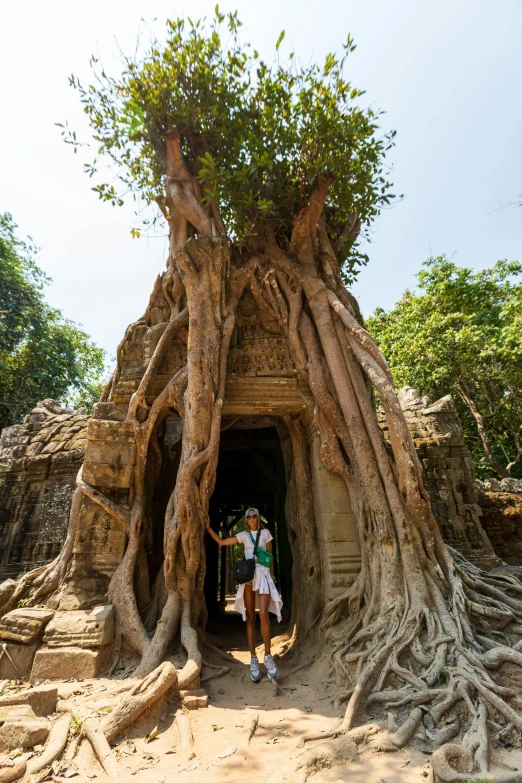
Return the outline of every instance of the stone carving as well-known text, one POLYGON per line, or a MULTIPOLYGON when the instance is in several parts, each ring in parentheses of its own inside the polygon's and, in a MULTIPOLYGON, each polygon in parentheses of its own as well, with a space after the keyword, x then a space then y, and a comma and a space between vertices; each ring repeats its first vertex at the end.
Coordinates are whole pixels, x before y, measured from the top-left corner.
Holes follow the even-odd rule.
POLYGON ((54 611, 43 608, 18 608, 9 612, 0 619, 0 640, 11 641, 26 644, 33 644, 41 638, 45 627, 53 616, 54 611))
POLYGON ((75 486, 76 475, 81 466, 87 441, 86 432, 89 418, 84 409, 73 411, 52 400, 44 400, 25 418, 23 424, 5 428, 0 435, 0 578, 15 577, 24 571, 51 560, 59 554, 66 535, 69 510, 75 486))
POLYGON ((98 648, 112 643, 114 639, 114 611, 111 604, 96 607, 90 611, 79 610, 75 611, 58 611, 46 627, 44 635, 44 643, 51 647, 66 647, 71 645, 83 648, 98 648))
POLYGON ((258 312, 254 311, 249 315, 244 313, 243 306, 243 315, 239 314, 233 336, 228 359, 228 373, 245 377, 254 376, 291 376, 296 374, 295 369, 288 350, 287 342, 276 324, 270 325, 271 332, 259 322, 258 312))

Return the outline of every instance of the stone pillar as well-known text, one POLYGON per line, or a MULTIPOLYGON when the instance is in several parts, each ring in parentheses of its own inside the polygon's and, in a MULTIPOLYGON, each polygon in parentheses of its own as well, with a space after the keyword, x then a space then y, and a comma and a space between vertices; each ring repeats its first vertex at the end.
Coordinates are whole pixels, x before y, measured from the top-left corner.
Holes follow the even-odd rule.
POLYGON ((355 580, 360 570, 360 548, 356 520, 351 505, 349 493, 343 479, 325 468, 320 459, 320 439, 312 425, 307 428, 307 436, 309 444, 318 539, 321 553, 323 576, 323 594, 325 602, 331 600, 346 590, 355 580))
MULTIPOLYGON (((65 589, 60 602, 60 610, 85 610, 104 603, 109 582, 124 553, 126 544, 126 532, 122 523, 85 496, 82 504, 72 560, 65 589)), ((136 454, 132 425, 125 421, 112 420, 104 417, 114 414, 116 407, 110 403, 99 403, 95 408, 87 430, 88 441, 83 469, 83 480, 120 505, 128 508, 136 454)))

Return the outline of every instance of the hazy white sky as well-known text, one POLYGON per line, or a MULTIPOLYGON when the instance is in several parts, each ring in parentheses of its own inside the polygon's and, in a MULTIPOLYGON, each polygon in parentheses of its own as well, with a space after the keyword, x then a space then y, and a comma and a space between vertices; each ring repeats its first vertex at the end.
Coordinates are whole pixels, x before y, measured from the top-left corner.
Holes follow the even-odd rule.
MULTIPOLYGON (((403 202, 379 216, 369 248, 370 262, 353 288, 366 316, 377 306, 390 307, 413 281, 421 263, 429 254, 455 254, 456 263, 482 268, 501 258, 522 259, 522 209, 500 208, 522 192, 522 105, 520 89, 522 73, 522 3, 518 0, 378 0, 264 1, 220 2, 221 10, 238 10, 247 35, 267 58, 281 29, 287 30, 282 52, 294 49, 304 62, 338 49, 350 31, 359 46, 349 62, 348 77, 357 87, 367 89, 366 101, 386 110, 382 125, 398 130, 397 145, 390 158, 396 192, 406 194, 403 202)), ((0 212, 11 211, 21 234, 30 234, 41 249, 40 264, 54 280, 47 299, 76 321, 113 355, 127 324, 143 314, 155 277, 164 267, 165 245, 163 239, 133 240, 130 236, 132 206, 118 209, 100 202, 90 189, 93 183, 82 172, 82 159, 61 141, 57 121, 83 122, 76 95, 67 83, 70 72, 88 79, 88 56, 99 49, 107 61, 115 50, 114 37, 125 50, 133 49, 142 17, 161 33, 164 20, 188 13, 193 18, 212 14, 215 1, 91 0, 86 3, 28 0, 23 3, 3 3, 0 9, 0 71, 3 119, 0 128, 0 212)))

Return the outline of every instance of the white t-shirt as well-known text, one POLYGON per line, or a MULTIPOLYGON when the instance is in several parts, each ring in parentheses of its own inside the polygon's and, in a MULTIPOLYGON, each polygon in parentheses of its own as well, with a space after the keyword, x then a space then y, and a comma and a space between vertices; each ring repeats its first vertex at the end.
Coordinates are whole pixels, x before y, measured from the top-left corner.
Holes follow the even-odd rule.
MULTIPOLYGON (((245 531, 241 531, 235 535, 238 541, 238 542, 244 545, 245 555, 245 559, 253 559, 254 545, 258 532, 259 531, 251 531, 251 535, 254 541, 253 544, 249 532, 245 531)), ((259 539, 258 549, 266 549, 266 544, 274 539, 273 537, 267 528, 262 528, 259 539)))

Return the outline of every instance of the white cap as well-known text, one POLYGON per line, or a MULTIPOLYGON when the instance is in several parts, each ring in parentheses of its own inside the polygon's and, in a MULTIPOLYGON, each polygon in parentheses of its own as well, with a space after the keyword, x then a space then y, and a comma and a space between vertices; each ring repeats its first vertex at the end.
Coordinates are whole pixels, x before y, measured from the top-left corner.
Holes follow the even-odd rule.
POLYGON ((245 513, 245 517, 249 515, 249 513, 254 512, 254 514, 258 516, 259 518, 259 513, 258 509, 254 507, 251 507, 247 509, 245 513))

